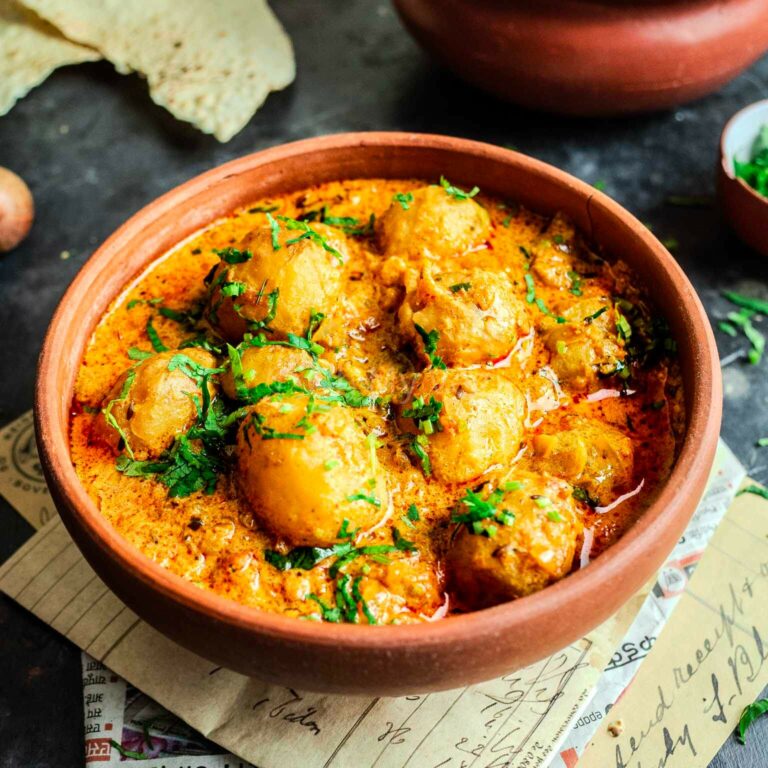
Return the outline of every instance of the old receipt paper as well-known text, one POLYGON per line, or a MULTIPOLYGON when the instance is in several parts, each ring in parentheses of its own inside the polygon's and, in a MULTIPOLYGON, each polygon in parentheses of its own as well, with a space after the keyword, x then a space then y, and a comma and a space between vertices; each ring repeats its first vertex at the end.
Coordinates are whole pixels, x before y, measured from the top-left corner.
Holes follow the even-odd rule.
POLYGON ((673 617, 643 666, 643 671, 610 714, 610 722, 622 721, 625 729, 616 739, 602 726, 578 764, 580 768, 645 768, 652 765, 667 768, 704 768, 733 729, 743 708, 758 695, 768 679, 768 502, 748 493, 738 496, 715 534, 673 617))

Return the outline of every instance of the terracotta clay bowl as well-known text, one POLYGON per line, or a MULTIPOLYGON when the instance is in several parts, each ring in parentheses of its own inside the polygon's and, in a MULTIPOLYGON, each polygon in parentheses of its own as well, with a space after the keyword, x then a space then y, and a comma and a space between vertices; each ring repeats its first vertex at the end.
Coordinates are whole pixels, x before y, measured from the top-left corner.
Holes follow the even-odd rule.
POLYGON ((446 689, 491 678, 541 659, 579 638, 609 617, 650 578, 679 538, 702 495, 713 460, 721 416, 721 378, 713 335, 696 292, 669 253, 638 220, 602 193, 559 170, 518 153, 485 144, 448 137, 398 133, 358 133, 316 138, 270 149, 234 161, 196 177, 148 205, 119 228, 84 265, 54 315, 41 354, 36 394, 36 425, 39 450, 51 493, 69 531, 96 572, 138 615, 179 644, 225 667, 298 689, 390 695, 446 689), (543 213, 566 212, 592 241, 630 264, 665 314, 678 343, 684 378, 687 431, 673 475, 638 523, 614 546, 587 567, 535 595, 508 604, 424 625, 375 627, 308 622, 249 608, 202 590, 157 565, 122 538, 102 516, 81 485, 70 461, 68 430, 70 404, 77 367, 91 331, 111 301, 147 265, 182 240, 232 210, 260 198, 343 177, 415 177, 434 180, 443 173, 462 185, 475 185, 543 213))
POLYGON ((538 0, 393 0, 408 30, 427 51, 465 80, 510 101, 529 107, 559 113, 581 115, 612 115, 668 108, 710 93, 735 77, 768 49, 768 3, 761 0, 538 0))
POLYGON ((740 238, 746 243, 764 256, 768 256, 768 198, 760 194, 742 179, 734 177, 734 158, 743 162, 749 159, 752 145, 762 126, 768 124, 768 100, 763 100, 752 104, 738 112, 727 123, 721 135, 720 148, 721 157, 718 166, 718 190, 721 206, 727 218, 740 238))

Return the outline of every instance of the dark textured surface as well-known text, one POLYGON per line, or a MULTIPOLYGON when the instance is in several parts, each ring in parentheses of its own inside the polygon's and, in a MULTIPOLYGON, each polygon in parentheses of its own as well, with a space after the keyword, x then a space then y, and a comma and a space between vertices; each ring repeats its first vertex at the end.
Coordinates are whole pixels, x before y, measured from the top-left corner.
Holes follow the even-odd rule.
MULTIPOLYGON (((19 249, 0 258, 0 425, 31 407, 36 357, 49 317, 70 280, 97 244, 137 209, 185 179, 233 157, 289 140, 345 130, 388 129, 444 133, 510 145, 592 182, 605 180, 607 192, 649 224, 660 237, 679 240, 678 257, 714 318, 728 309, 718 292, 725 287, 768 298, 768 263, 740 245, 711 209, 684 209, 664 205, 667 194, 713 194, 717 142, 723 122, 737 109, 768 94, 768 57, 716 95, 672 112, 623 120, 581 121, 526 113, 470 89, 431 64, 405 34, 388 6, 364 0, 329 0, 312 6, 299 0, 281 0, 273 4, 296 44, 299 74, 293 87, 272 97, 244 131, 225 146, 177 122, 150 101, 140 78, 119 76, 106 62, 59 71, 0 120, 0 163, 23 175, 34 193, 38 211, 32 235, 19 249)), ((83 744, 79 656, 74 648, 0 596, 0 767, 81 767, 83 744)), ((758 480, 768 481, 768 449, 754 449, 755 440, 768 434, 768 359, 757 369, 737 360, 724 368, 726 396, 723 436, 758 480)), ((728 741, 711 768, 764 768, 768 763, 768 717, 755 726, 746 748, 728 741)), ((6 503, 0 499, 0 560, 8 556, 31 532, 6 503)), ((718 336, 723 358, 746 344, 718 336)))

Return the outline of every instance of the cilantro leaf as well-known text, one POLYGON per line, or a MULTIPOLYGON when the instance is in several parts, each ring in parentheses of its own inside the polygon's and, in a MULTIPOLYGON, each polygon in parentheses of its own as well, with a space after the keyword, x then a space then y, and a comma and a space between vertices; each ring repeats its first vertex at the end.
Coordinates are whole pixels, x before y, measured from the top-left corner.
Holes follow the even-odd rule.
POLYGON ((457 200, 467 200, 476 196, 481 191, 476 185, 468 192, 467 192, 458 187, 451 185, 449 181, 442 175, 440 178, 440 184, 449 196, 450 196, 457 200))
POLYGON ((254 256, 250 250, 242 250, 232 247, 228 247, 223 249, 213 249, 214 253, 219 256, 222 260, 228 264, 237 264, 247 262, 254 256))
POLYGON ((421 338, 424 345, 424 349, 433 367, 439 369, 446 369, 446 365, 443 360, 436 352, 440 336, 439 332, 435 329, 428 332, 418 324, 413 325, 421 338))

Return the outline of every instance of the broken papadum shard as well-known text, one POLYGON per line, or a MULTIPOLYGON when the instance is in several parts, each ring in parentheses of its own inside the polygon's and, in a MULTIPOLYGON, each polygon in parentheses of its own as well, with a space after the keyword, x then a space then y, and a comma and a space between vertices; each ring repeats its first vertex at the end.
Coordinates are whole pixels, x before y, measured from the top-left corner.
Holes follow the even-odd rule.
POLYGON ((188 0, 183 3, 167 0, 25 0, 24 5, 58 28, 69 38, 97 49, 122 73, 137 72, 147 78, 152 100, 170 111, 176 118, 190 122, 203 132, 212 134, 220 141, 226 142, 242 129, 272 91, 287 87, 295 78, 295 64, 291 42, 280 23, 264 0, 221 0, 214 4, 206 0, 188 0))
POLYGON ((101 56, 96 50, 67 40, 56 28, 12 0, 0 0, 0 116, 7 114, 17 101, 42 82, 58 67, 90 61, 100 60, 101 56))

